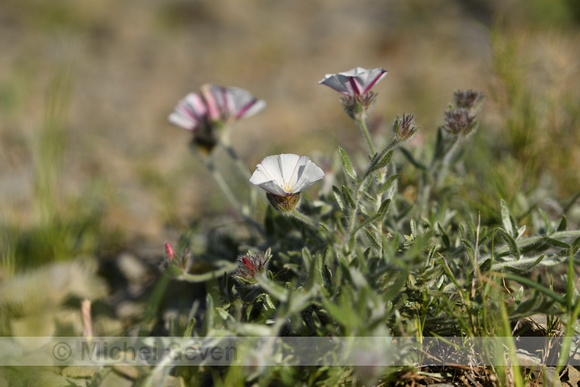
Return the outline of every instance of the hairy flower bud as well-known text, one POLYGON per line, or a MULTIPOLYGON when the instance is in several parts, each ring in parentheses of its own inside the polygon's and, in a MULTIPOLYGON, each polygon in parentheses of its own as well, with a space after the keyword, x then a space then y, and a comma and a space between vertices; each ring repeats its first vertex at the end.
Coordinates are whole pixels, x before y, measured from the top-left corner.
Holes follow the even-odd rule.
POLYGON ((404 114, 400 117, 396 118, 393 124, 393 132, 395 139, 399 142, 410 140, 417 132, 419 128, 414 126, 414 114, 404 114))
POLYGON ((467 136, 476 130, 478 126, 478 121, 476 116, 471 114, 467 109, 463 108, 459 108, 455 110, 449 110, 444 113, 444 122, 443 129, 449 133, 453 135, 467 136))
POLYGON ((484 97, 483 93, 481 91, 471 90, 454 90, 454 101, 457 108, 462 108, 467 109, 472 113, 480 107, 483 101, 484 97))
POLYGON ((238 266, 232 277, 237 280, 242 285, 251 286, 257 284, 256 276, 262 274, 267 270, 267 266, 271 257, 270 251, 268 249, 266 252, 248 253, 239 257, 238 258, 238 266))

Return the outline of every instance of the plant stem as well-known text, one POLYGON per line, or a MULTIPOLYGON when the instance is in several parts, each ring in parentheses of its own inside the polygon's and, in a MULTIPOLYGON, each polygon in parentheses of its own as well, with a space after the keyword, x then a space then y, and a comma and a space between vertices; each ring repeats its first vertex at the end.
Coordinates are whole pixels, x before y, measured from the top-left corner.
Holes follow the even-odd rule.
POLYGON ((461 141, 457 138, 443 158, 441 164, 439 168, 439 174, 438 172, 436 187, 439 188, 443 185, 445 179, 449 171, 451 160, 455 153, 458 148, 458 144, 461 141))
POLYGON ((243 161, 237 154, 233 148, 230 141, 229 136, 224 136, 221 140, 221 144, 235 163, 236 166, 240 172, 243 177, 249 179, 251 176, 251 171, 243 161))
POLYGON ((208 158, 204 158, 204 163, 208 169, 211 173, 220 188, 231 205, 246 222, 250 224, 255 228, 261 233, 263 234, 264 230, 262 226, 250 217, 244 210, 222 175, 216 167, 210 157, 206 157, 208 158))
POLYGON ((366 115, 364 114, 360 114, 357 121, 356 121, 361 130, 362 130, 370 150, 372 156, 376 153, 373 144, 365 121, 366 115))
MULTIPOLYGON (((251 171, 246 164, 237 154, 231 144, 230 140, 229 135, 226 135, 222 138, 221 143, 222 145, 235 164, 242 177, 247 181, 251 178, 251 171)), ((249 210, 249 214, 253 213, 257 203, 257 190, 250 190, 249 210)))
POLYGON ((304 222, 317 228, 320 226, 320 223, 317 221, 300 212, 295 209, 295 210, 291 212, 291 215, 304 222))

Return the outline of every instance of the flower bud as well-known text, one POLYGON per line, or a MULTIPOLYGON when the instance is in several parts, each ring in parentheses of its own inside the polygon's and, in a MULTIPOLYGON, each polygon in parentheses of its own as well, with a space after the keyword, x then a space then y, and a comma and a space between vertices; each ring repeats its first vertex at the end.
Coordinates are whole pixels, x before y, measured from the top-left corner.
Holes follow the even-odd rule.
POLYGON ((404 114, 400 117, 396 118, 393 124, 393 132, 395 139, 399 142, 410 140, 417 132, 419 128, 414 126, 414 114, 404 114))
POLYGON ((266 196, 271 205, 278 211, 282 213, 286 213, 291 212, 295 209, 300 199, 300 193, 292 194, 287 196, 283 196, 267 193, 266 196))
POLYGON ((267 266, 271 257, 270 251, 268 249, 266 252, 248 253, 239 257, 238 258, 238 267, 232 276, 242 285, 252 286, 257 284, 256 276, 262 274, 267 270, 267 266))
POLYGON ((481 91, 471 90, 454 90, 454 101, 457 108, 462 108, 467 109, 471 112, 473 112, 479 108, 483 102, 484 96, 481 91))
POLYGON ((476 130, 478 126, 478 121, 476 116, 471 114, 467 109, 463 108, 459 108, 454 110, 449 110, 444 113, 444 122, 443 129, 447 131, 449 134, 462 136, 466 136, 470 134, 476 130))
POLYGON ((165 250, 167 258, 171 261, 172 260, 175 258, 175 254, 173 249, 171 245, 167 242, 166 242, 164 246, 165 246, 165 250))

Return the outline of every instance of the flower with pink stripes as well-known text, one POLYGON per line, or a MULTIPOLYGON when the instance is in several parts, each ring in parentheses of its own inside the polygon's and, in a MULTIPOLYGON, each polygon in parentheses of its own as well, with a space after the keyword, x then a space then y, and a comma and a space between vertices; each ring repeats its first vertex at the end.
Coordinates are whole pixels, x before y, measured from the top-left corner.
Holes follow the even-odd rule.
POLYGON ((348 71, 335 74, 328 74, 318 83, 328 86, 344 95, 342 99, 344 110, 350 117, 357 120, 365 116, 374 103, 377 94, 371 91, 372 87, 386 76, 388 72, 384 68, 366 69, 361 67, 357 67, 348 71))
POLYGON ((325 78, 318 83, 320 84, 324 84, 345 95, 356 96, 364 95, 369 92, 372 87, 386 76, 388 72, 384 68, 366 69, 361 67, 357 67, 348 71, 335 74, 326 74, 325 78))
POLYGON ((263 110, 266 105, 265 101, 256 98, 246 90, 235 87, 226 87, 209 84, 201 86, 201 93, 190 93, 180 101, 168 118, 170 123, 194 133, 193 143, 209 152, 216 145, 223 134, 218 135, 217 130, 226 129, 232 126, 239 119, 251 116, 263 110))

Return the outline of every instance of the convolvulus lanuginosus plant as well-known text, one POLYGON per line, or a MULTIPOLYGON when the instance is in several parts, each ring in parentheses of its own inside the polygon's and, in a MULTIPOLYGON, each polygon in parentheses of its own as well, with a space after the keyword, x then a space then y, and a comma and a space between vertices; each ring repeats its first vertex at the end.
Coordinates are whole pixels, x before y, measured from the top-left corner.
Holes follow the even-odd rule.
MULTIPOLYGON (((204 293, 192 296, 197 307, 188 325, 177 335, 192 337, 364 337, 412 337, 421 340, 428 336, 488 337, 505 335, 510 322, 539 313, 558 317, 566 327, 565 337, 570 338, 577 332, 578 296, 574 277, 580 242, 580 230, 569 230, 565 215, 556 223, 541 212, 542 224, 520 225, 503 199, 497 204, 502 224, 482 224, 477 212, 467 211, 456 191, 445 188, 461 180, 461 159, 480 125, 479 113, 485 96, 476 90, 457 90, 444 116, 432 150, 404 148, 419 131, 413 114, 401 114, 394 119, 385 142, 374 140, 366 123, 379 94, 371 90, 387 76, 387 70, 357 68, 341 73, 326 75, 319 83, 342 93, 342 108, 362 133, 365 155, 352 157, 341 146, 335 155, 336 167, 320 168, 312 158, 289 153, 266 156, 252 174, 227 139, 234 122, 262 111, 266 104, 243 89, 207 85, 179 102, 169 121, 192 132, 192 149, 212 173, 227 199, 252 232, 243 236, 234 233, 233 254, 191 254, 192 239, 185 235, 175 250, 167 243, 167 274, 174 279, 206 284, 204 293), (236 194, 217 170, 213 161, 215 146, 223 146, 242 175, 264 191, 269 206, 264 219, 256 219, 254 203, 240 203, 236 194), (561 295, 552 286, 553 279, 529 276, 540 267, 561 267, 565 292, 561 295), (406 168, 417 168, 415 194, 411 200, 398 192, 399 181, 406 168), (305 191, 325 179, 333 179, 332 189, 309 198, 305 191), (203 260, 205 270, 191 270, 203 260)), ((231 366, 221 373, 224 381, 240 375, 246 380, 259 376, 265 381, 299 379, 305 382, 336 381, 358 378, 364 381, 374 380, 388 372, 384 367, 367 368, 315 369, 299 373, 287 367, 301 355, 282 357, 271 339, 243 353, 262 364, 277 357, 279 367, 239 369, 231 366)), ((384 344, 378 339, 368 364, 384 364, 384 344)), ((248 184, 253 193, 260 191, 248 184)))

